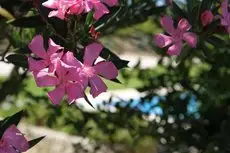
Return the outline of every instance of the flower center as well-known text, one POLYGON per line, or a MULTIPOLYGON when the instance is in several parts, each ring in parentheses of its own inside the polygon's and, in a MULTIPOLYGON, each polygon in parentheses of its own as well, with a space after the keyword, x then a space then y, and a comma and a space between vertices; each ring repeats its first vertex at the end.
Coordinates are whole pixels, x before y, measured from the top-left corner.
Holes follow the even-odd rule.
POLYGON ((176 29, 172 36, 173 37, 173 41, 176 42, 183 40, 182 39, 183 33, 180 29, 176 29))
POLYGON ((96 71, 95 70, 93 67, 89 67, 85 66, 84 68, 83 66, 83 73, 84 73, 89 77, 90 77, 94 76, 96 71))

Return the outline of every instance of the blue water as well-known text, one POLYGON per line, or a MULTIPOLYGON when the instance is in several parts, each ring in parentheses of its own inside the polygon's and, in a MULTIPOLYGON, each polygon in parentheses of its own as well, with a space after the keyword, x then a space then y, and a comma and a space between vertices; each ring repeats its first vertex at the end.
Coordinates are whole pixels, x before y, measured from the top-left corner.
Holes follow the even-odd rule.
MULTIPOLYGON (((162 108, 158 106, 159 102, 165 97, 154 96, 150 101, 147 100, 143 102, 141 102, 141 99, 135 99, 130 102, 121 102, 115 101, 117 102, 112 102, 112 105, 119 104, 119 106, 124 107, 126 107, 128 104, 130 108, 134 108, 139 110, 144 113, 160 115, 164 114, 163 113, 162 108)), ((196 101, 196 97, 194 96, 192 96, 188 103, 187 108, 188 115, 189 114, 194 114, 198 112, 199 108, 199 106, 196 101)), ((182 99, 186 98, 187 94, 182 94, 180 98, 182 99)))

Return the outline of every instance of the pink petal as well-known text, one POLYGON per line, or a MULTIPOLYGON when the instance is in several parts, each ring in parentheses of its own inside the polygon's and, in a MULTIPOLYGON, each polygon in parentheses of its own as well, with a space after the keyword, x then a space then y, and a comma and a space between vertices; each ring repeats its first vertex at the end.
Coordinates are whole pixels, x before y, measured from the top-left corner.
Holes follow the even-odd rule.
POLYGON ((178 28, 183 31, 187 31, 191 29, 191 25, 189 23, 187 19, 183 18, 179 21, 178 26, 178 28))
POLYGON ((118 71, 114 64, 111 62, 101 62, 97 63, 94 67, 97 73, 97 74, 101 75, 107 79, 115 79, 118 75, 118 71))
POLYGON ((83 4, 82 3, 78 3, 73 5, 69 8, 69 12, 67 13, 72 14, 80 14, 84 12, 85 10, 85 8, 83 4))
POLYGON ((66 11, 65 13, 65 11, 55 10, 56 11, 51 11, 48 16, 49 18, 53 17, 57 17, 62 20, 66 19, 65 18, 66 11))
POLYGON ((68 99, 67 99, 69 104, 73 103, 76 99, 83 98, 84 96, 83 91, 84 93, 84 89, 83 86, 79 83, 68 83, 66 86, 66 91, 68 99))
POLYGON ((54 9, 58 8, 58 0, 49 0, 47 1, 42 3, 42 5, 48 8, 54 9))
POLYGON ((175 28, 174 27, 172 17, 168 16, 163 16, 165 17, 162 17, 160 21, 162 26, 168 34, 172 34, 175 28))
POLYGON ((118 0, 104 0, 102 1, 111 7, 117 4, 118 2, 118 0))
POLYGON ((103 48, 103 47, 102 45, 97 43, 94 43, 89 45, 85 48, 84 61, 84 65, 88 66, 92 66, 94 62, 98 57, 103 48))
POLYGON ((21 132, 19 131, 15 125, 11 125, 9 128, 8 127, 4 133, 2 138, 6 141, 7 141, 7 143, 13 146, 18 150, 21 152, 24 152, 28 150, 29 149, 29 145, 28 142, 21 132))
POLYGON ((93 2, 91 1, 85 1, 84 5, 85 11, 86 12, 88 12, 92 10, 93 8, 93 2))
POLYGON ((0 149, 0 153, 18 153, 18 151, 15 150, 13 147, 9 146, 9 145, 5 146, 3 148, 0 149), (1 150, 1 149, 3 149, 1 150), (2 151, 2 152, 1 151, 2 151))
POLYGON ((171 44, 172 42, 172 37, 167 36, 162 34, 158 34, 154 37, 154 41, 157 46, 161 48, 163 48, 171 44))
POLYGON ((48 42, 48 46, 49 45, 47 53, 49 56, 53 54, 54 53, 55 53, 59 50, 63 49, 64 48, 59 45, 55 44, 51 38, 50 38, 48 42))
POLYGON ((194 48, 196 47, 197 43, 197 35, 195 33, 189 32, 187 32, 183 34, 183 38, 188 44, 190 46, 194 48))
POLYGON ((34 74, 34 77, 38 87, 44 87, 55 86, 59 84, 60 82, 60 80, 52 74, 44 71, 38 71, 40 72, 36 72, 32 73, 34 74))
POLYGON ((50 56, 50 63, 51 63, 55 64, 57 60, 61 60, 61 59, 63 56, 64 52, 59 52, 61 53, 54 53, 51 55, 50 56))
POLYGON ((88 85, 88 77, 82 70, 82 69, 71 68, 67 70, 69 70, 69 73, 65 76, 65 80, 75 81, 81 83, 85 89, 88 85))
POLYGON ((65 64, 76 67, 82 67, 82 63, 79 61, 77 59, 73 54, 73 53, 69 51, 66 53, 65 54, 63 57, 63 59, 62 59, 65 64))
POLYGON ((37 56, 44 59, 47 59, 47 54, 43 44, 43 40, 44 41, 42 36, 40 35, 36 35, 38 36, 35 36, 28 46, 31 51, 37 56))
POLYGON ((107 88, 107 87, 100 77, 96 75, 92 77, 89 79, 91 90, 90 88, 90 93, 94 98, 96 97, 103 92, 106 92, 107 88))
POLYGON ((228 12, 228 0, 224 0, 221 5, 221 13, 223 17, 227 17, 229 13, 228 12))
POLYGON ((175 44, 170 47, 169 48, 167 52, 169 55, 180 55, 182 47, 182 43, 180 42, 179 42, 175 44))
POLYGON ((31 57, 28 57, 29 71, 39 71, 47 67, 48 65, 47 61, 45 60, 36 60, 31 57))
POLYGON ((108 14, 109 12, 108 8, 103 4, 101 3, 96 3, 94 6, 95 11, 94 16, 95 20, 97 20, 103 16, 104 14, 108 14))
POLYGON ((226 26, 228 26, 228 23, 225 18, 221 18, 221 25, 226 26))
POLYGON ((64 80, 64 78, 68 70, 67 69, 65 66, 65 64, 59 59, 58 58, 54 66, 54 71, 55 71, 57 76, 59 80, 64 80))
POLYGON ((63 86, 58 86, 52 91, 48 92, 48 96, 50 100, 51 100, 54 105, 59 105, 63 98, 65 94, 65 87, 63 86))

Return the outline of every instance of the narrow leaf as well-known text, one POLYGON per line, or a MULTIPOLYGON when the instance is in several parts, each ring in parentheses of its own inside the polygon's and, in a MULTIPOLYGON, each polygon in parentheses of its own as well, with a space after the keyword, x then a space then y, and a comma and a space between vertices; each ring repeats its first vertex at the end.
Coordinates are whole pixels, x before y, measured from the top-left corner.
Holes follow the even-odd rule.
POLYGON ((18 27, 29 28, 33 28, 39 26, 44 26, 44 23, 39 15, 35 15, 37 16, 25 17, 23 17, 18 19, 14 19, 7 22, 7 23, 18 27))
POLYGON ((88 98, 86 94, 84 94, 84 98, 89 105, 93 108, 95 109, 95 108, 91 103, 88 98))
POLYGON ((37 144, 43 139, 45 138, 45 136, 41 136, 43 137, 40 137, 36 139, 32 140, 28 142, 29 144, 29 148, 31 148, 37 144))
POLYGON ((27 56, 20 54, 12 54, 6 57, 6 58, 8 61, 9 62, 17 66, 25 68, 28 68, 27 56))

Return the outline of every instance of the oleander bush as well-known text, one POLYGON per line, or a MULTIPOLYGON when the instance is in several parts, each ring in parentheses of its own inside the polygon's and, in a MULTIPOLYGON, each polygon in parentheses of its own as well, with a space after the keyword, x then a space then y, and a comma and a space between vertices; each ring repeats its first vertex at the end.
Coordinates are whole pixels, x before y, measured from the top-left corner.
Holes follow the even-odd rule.
MULTIPOLYGON (((25 110, 24 116, 27 123, 32 124, 66 132, 73 135, 88 137, 99 142, 109 144, 123 144, 127 146, 127 152, 153 153, 155 147, 159 153, 188 153, 194 151, 205 153, 226 153, 230 151, 229 134, 230 119, 229 112, 230 87, 229 80, 230 76, 229 61, 230 54, 229 50, 230 40, 230 12, 228 0, 100 0, 15 0, 11 1, 1 0, 0 5, 1 46, 3 46, 0 54, 2 63, 10 63, 15 65, 8 78, 1 78, 0 95, 1 108, 0 113, 3 117, 12 116, 21 117, 21 113, 13 114, 21 109, 25 110), (138 57, 145 48, 152 48, 147 54, 157 57, 157 65, 143 69, 140 62, 133 68, 128 67, 129 61, 122 59, 113 41, 115 37, 126 43, 130 40, 136 40, 133 44, 137 50, 133 51, 138 57), (143 95, 140 99, 122 100, 115 102, 112 97, 109 101, 97 105, 91 102, 88 97, 90 96, 94 98, 111 89, 119 89, 119 84, 124 88, 135 88, 143 95), (86 105, 91 106, 95 111, 86 111, 77 104, 79 99, 83 99, 86 105)), ((29 149, 30 144, 21 133, 19 139, 24 141, 11 141, 5 140, 10 129, 19 134, 17 127, 17 118, 15 122, 10 122, 0 129, 2 134, 0 152, 22 152, 29 149)), ((38 143, 43 137, 34 140, 38 143)), ((3 125, 9 117, 1 122, 3 125)))

